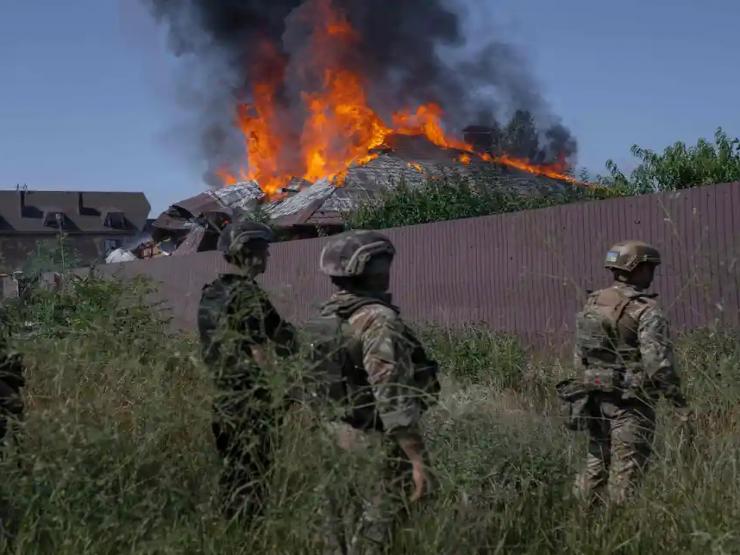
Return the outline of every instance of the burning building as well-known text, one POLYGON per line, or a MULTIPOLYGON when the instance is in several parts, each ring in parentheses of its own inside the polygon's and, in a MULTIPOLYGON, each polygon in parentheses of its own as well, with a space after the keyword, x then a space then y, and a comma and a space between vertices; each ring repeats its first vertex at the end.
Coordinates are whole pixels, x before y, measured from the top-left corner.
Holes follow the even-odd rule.
POLYGON ((549 109, 527 71, 523 57, 511 46, 495 40, 475 50, 467 43, 463 16, 450 1, 422 0, 359 2, 348 0, 226 0, 214 3, 208 0, 145 0, 168 29, 173 51, 194 61, 188 85, 195 90, 188 108, 199 114, 196 132, 207 167, 204 180, 214 188, 239 185, 239 194, 208 193, 173 206, 166 216, 174 227, 183 213, 190 222, 209 210, 198 204, 205 200, 213 208, 231 203, 260 202, 274 222, 293 225, 337 224, 336 214, 351 208, 360 198, 400 180, 415 183, 450 171, 467 176, 491 172, 512 177, 512 187, 529 180, 536 190, 546 184, 560 186, 574 180, 567 174, 576 154, 576 142, 549 109), (506 126, 499 123, 501 117, 510 119, 506 126), (203 81, 198 88, 197 71, 203 81))

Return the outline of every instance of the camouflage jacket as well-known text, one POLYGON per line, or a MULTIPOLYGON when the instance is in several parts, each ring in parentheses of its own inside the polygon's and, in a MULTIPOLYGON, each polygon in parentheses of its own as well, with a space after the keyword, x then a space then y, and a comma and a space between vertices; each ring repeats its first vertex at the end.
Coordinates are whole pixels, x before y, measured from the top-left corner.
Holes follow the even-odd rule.
POLYGON ((260 367, 254 357, 255 348, 261 348, 279 356, 286 356, 294 352, 296 344, 294 327, 282 319, 266 294, 252 278, 236 274, 224 274, 203 288, 198 315, 198 323, 203 359, 213 372, 216 386, 223 390, 243 390, 254 386, 258 380, 260 367))
POLYGON ((21 355, 10 349, 10 327, 5 313, 2 307, 0 307, 0 379, 13 389, 17 390, 25 385, 24 375, 24 370, 21 355))
POLYGON ((370 297, 339 290, 322 308, 322 316, 337 315, 347 320, 346 332, 348 336, 348 349, 352 359, 353 371, 347 378, 348 386, 353 392, 354 427, 366 429, 381 429, 388 433, 417 426, 421 413, 421 408, 414 386, 414 364, 411 357, 418 344, 411 331, 402 320, 397 309, 391 304, 388 296, 370 297))
POLYGON ((581 337, 581 329, 576 340, 575 355, 575 367, 582 369, 589 364, 603 362, 605 366, 626 366, 642 376, 643 386, 649 392, 661 392, 676 405, 684 405, 685 401, 681 391, 680 378, 674 362, 673 345, 670 335, 669 324, 654 295, 648 295, 632 286, 621 282, 617 282, 610 287, 591 294, 581 315, 590 311, 614 308, 613 323, 615 333, 613 350, 604 351, 603 357, 596 353, 588 353, 584 347, 593 338, 581 337))

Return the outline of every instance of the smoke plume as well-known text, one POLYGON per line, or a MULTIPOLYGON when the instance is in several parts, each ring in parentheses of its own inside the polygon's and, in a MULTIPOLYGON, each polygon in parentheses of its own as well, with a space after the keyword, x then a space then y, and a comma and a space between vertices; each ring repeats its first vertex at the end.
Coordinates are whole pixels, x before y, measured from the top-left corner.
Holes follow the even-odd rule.
POLYGON ((453 0, 142 0, 168 29, 169 46, 176 55, 191 58, 193 70, 188 76, 190 88, 197 84, 198 92, 188 99, 199 110, 199 139, 208 164, 206 181, 215 185, 217 169, 244 161, 243 136, 235 126, 234 106, 253 100, 255 83, 275 83, 270 92, 280 109, 271 122, 280 127, 282 135, 300 140, 301 124, 305 116, 305 96, 320 88, 326 67, 335 64, 361 73, 369 105, 383 118, 389 118, 393 112, 433 101, 443 108, 445 129, 459 136, 467 125, 483 125, 502 130, 515 110, 529 111, 535 121, 539 142, 538 161, 572 160, 576 152, 576 141, 549 108, 528 71, 526 61, 514 47, 496 40, 473 52, 464 33, 463 14, 453 0), (327 47, 316 34, 317 27, 325 26, 331 13, 340 13, 342 18, 336 22, 338 33, 353 33, 345 49, 327 47), (348 24, 346 31, 342 26, 344 19, 348 24))

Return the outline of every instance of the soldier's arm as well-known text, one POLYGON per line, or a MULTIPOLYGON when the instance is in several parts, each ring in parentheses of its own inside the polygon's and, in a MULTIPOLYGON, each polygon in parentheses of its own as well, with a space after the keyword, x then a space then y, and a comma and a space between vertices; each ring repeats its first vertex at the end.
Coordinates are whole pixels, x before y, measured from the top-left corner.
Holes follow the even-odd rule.
POLYGON ((660 390, 666 398, 676 406, 681 407, 687 404, 681 388, 681 381, 674 362, 673 344, 671 340, 668 320, 658 306, 652 306, 644 311, 639 320, 638 335, 641 355, 644 369, 650 382, 660 390))
POLYGON ((363 363, 368 375, 368 380, 373 390, 381 420, 387 433, 395 439, 412 465, 412 477, 414 488, 409 500, 415 502, 428 493, 430 486, 426 449, 419 429, 420 407, 413 386, 412 346, 404 340, 404 326, 395 312, 386 307, 372 305, 360 311, 360 322, 362 331, 363 363))
POLYGON ((421 413, 412 387, 413 379, 413 368, 410 351, 403 342, 403 325, 394 311, 381 305, 370 305, 353 316, 353 327, 360 330, 361 340, 363 348, 363 363, 376 400, 377 408, 385 429, 390 433, 416 428, 421 413))
POLYGON ((0 380, 2 380, 17 390, 25 385, 23 362, 20 354, 11 350, 9 338, 10 332, 9 325, 2 309, 0 307, 0 380))
POLYGON ((298 348, 297 333, 295 327, 289 322, 283 319, 269 299, 265 295, 263 306, 263 312, 265 315, 265 328, 267 335, 271 341, 275 343, 277 355, 286 356, 296 353, 298 348))

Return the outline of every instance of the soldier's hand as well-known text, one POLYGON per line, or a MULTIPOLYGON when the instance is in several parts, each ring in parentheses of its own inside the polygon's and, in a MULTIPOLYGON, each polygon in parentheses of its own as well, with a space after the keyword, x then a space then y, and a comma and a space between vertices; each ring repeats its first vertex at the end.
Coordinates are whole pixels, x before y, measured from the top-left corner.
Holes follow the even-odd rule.
POLYGON ((409 460, 412 466, 412 477, 414 489, 410 498, 410 502, 415 502, 425 495, 429 492, 431 483, 426 458, 426 453, 424 444, 420 434, 414 430, 405 430, 395 434, 399 445, 409 460))
POLYGON ((412 463, 412 475, 414 487, 412 494, 409 499, 412 503, 419 501, 424 496, 428 494, 430 489, 430 481, 425 464, 422 461, 420 464, 412 463))
POLYGON ((690 407, 686 406, 682 406, 674 409, 680 424, 683 425, 688 424, 693 421, 695 416, 693 411, 690 407))

